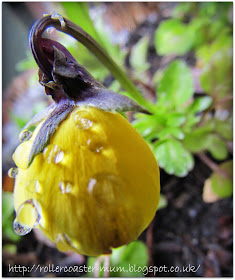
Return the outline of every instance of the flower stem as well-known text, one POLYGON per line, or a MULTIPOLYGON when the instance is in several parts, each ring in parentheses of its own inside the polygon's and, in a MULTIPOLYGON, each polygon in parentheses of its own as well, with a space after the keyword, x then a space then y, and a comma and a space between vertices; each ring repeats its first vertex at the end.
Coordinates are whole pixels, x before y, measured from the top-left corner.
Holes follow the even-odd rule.
MULTIPOLYGON (((56 29, 73 37, 81 43, 94 54, 113 75, 120 83, 123 87, 128 93, 130 97, 143 106, 151 112, 155 111, 154 110, 154 105, 150 102, 145 99, 138 90, 132 82, 121 68, 109 55, 93 38, 80 27, 69 20, 61 16, 56 14, 56 17, 52 15, 47 15, 37 21, 33 27, 30 34, 30 38, 32 51, 35 44, 33 42, 40 37, 45 30, 49 27, 53 27, 56 29)), ((46 73, 45 69, 42 69, 44 73, 46 73)), ((43 59, 42 57, 38 60, 43 59)))

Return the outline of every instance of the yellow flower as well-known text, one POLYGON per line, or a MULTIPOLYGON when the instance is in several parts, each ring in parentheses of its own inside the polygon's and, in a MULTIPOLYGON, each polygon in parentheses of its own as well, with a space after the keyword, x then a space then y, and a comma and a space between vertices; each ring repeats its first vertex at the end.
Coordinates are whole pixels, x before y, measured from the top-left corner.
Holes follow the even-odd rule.
POLYGON ((72 250, 78 253, 93 256, 111 253, 111 249, 128 243, 136 239, 149 224, 154 216, 158 205, 160 188, 159 169, 155 158, 148 145, 125 118, 118 113, 106 112, 96 108, 82 107, 76 107, 59 126, 48 144, 40 154, 36 155, 31 165, 27 167, 29 154, 34 140, 43 122, 38 125, 30 139, 20 144, 12 157, 18 167, 18 173, 16 177, 14 191, 14 204, 17 215, 14 224, 15 229, 18 233, 23 235, 27 233, 34 227, 39 227, 48 238, 54 241, 60 251, 72 250))

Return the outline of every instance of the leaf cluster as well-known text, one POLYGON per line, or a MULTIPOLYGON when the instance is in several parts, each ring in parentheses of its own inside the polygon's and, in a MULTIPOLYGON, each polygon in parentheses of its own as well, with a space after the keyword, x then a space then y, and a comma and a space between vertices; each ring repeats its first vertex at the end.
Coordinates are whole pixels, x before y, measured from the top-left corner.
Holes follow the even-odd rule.
MULTIPOLYGON (((161 22, 155 33, 155 43, 156 53, 161 56, 172 56, 176 58, 164 70, 160 69, 155 73, 156 95, 155 111, 153 115, 149 116, 137 114, 136 119, 133 123, 136 129, 140 132, 151 147, 160 165, 167 173, 182 177, 187 175, 194 165, 193 154, 208 153, 215 160, 220 162, 229 158, 228 143, 232 141, 232 66, 232 26, 230 21, 231 3, 182 3, 176 6, 171 18, 161 22), (194 71, 184 62, 184 58, 190 51, 195 58, 196 62, 194 67, 200 74, 199 80, 201 89, 200 94, 196 94, 194 71)), ((224 179, 223 174, 223 162, 210 177, 212 190, 221 198, 232 194, 222 183, 218 189, 220 176, 224 179)), ((228 179, 230 187, 232 178, 228 179)))

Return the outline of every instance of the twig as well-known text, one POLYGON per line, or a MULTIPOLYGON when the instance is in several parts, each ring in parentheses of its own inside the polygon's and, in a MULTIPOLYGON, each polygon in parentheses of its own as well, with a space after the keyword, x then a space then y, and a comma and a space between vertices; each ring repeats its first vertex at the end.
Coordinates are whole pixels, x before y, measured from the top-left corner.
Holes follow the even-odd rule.
POLYGON ((220 168, 218 164, 217 164, 204 154, 200 153, 198 154, 197 154, 200 159, 212 170, 218 173, 222 176, 228 179, 232 179, 231 178, 230 174, 224 170, 220 168))
POLYGON ((109 277, 110 275, 110 255, 106 255, 105 257, 104 255, 104 269, 105 267, 103 277, 109 277))
POLYGON ((100 276, 100 267, 103 260, 103 256, 99 257, 97 257, 94 262, 94 274, 93 274, 95 278, 101 277, 100 276))

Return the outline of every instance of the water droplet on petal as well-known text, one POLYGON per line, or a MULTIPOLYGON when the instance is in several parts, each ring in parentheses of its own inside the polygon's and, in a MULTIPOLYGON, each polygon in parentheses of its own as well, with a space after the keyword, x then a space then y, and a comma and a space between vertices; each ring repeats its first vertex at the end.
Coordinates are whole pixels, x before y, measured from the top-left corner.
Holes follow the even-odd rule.
POLYGON ((95 199, 99 206, 100 205, 106 205, 106 203, 112 207, 116 207, 114 206, 117 205, 117 200, 119 200, 124 201, 125 199, 122 194, 120 190, 123 188, 124 181, 116 175, 111 173, 107 173, 103 172, 105 173, 100 173, 96 174, 89 179, 88 186, 88 191, 95 199))
POLYGON ((55 242, 58 249, 63 252, 66 251, 71 250, 71 242, 69 237, 64 233, 61 233, 57 234, 55 242))
POLYGON ((33 142, 30 140, 22 143, 18 146, 13 155, 13 159, 16 165, 21 169, 22 169, 26 170, 28 167, 28 161, 30 152, 32 145, 33 142))
POLYGON ((35 191, 36 193, 40 193, 42 191, 42 187, 41 183, 37 180, 35 183, 35 191))
POLYGON ((57 145, 49 144, 43 151, 43 157, 48 163, 52 163, 57 164, 61 162, 63 160, 64 156, 64 152, 57 145))
POLYGON ((92 192, 94 187, 96 183, 96 179, 92 178, 89 179, 88 188, 88 192, 91 193, 92 192))
POLYGON ((93 121, 89 119, 89 115, 87 111, 80 111, 74 115, 74 120, 77 127, 82 130, 86 130, 92 127, 93 123, 93 121))
POLYGON ((60 190, 62 194, 69 193, 72 191, 72 184, 69 182, 60 182, 59 185, 60 190))
POLYGON ((38 213, 41 212, 41 208, 40 204, 36 201, 32 199, 30 199, 21 204, 17 211, 16 218, 14 221, 13 226, 15 232, 19 235, 24 235, 28 234, 31 230, 39 224, 41 217, 42 216, 38 213))
POLYGON ((27 130, 23 130, 20 134, 19 136, 19 140, 22 142, 29 140, 32 136, 32 132, 27 130))
POLYGON ((61 151, 56 154, 58 155, 56 155, 54 160, 55 164, 56 164, 60 163, 63 159, 64 157, 64 153, 65 152, 61 151))
POLYGON ((15 178, 18 173, 18 168, 14 167, 8 170, 8 176, 11 178, 15 178))
POLYGON ((29 233, 32 229, 33 228, 28 228, 21 225, 17 220, 16 218, 13 223, 13 226, 14 232, 20 236, 23 236, 29 233))
POLYGON ((87 141, 88 149, 89 147, 90 151, 97 153, 100 153, 103 148, 103 144, 98 142, 93 141, 91 140, 92 141, 87 141))

